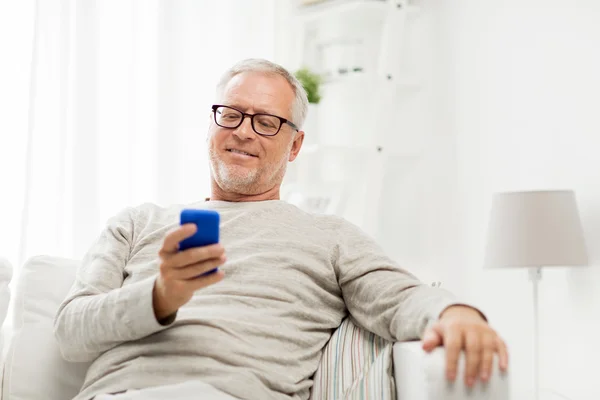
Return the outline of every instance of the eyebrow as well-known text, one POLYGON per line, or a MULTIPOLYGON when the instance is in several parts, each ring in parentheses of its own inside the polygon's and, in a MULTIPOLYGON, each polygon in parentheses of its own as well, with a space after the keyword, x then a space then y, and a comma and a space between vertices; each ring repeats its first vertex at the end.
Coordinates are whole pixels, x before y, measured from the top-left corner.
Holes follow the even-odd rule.
MULTIPOLYGON (((278 116, 279 116, 276 112, 270 111, 260 108, 255 108, 253 113, 266 114, 278 116)), ((246 112, 248 111, 248 107, 244 107, 237 103, 223 103, 225 104, 243 111, 246 112)))

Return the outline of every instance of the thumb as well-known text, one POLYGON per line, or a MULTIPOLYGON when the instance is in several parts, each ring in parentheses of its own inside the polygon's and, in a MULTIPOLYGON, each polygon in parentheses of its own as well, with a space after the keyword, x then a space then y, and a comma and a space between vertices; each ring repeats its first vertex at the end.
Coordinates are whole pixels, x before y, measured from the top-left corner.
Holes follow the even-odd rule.
POLYGON ((435 348, 442 345, 442 338, 440 326, 436 323, 425 331, 422 340, 422 347, 425 351, 430 352, 435 348))

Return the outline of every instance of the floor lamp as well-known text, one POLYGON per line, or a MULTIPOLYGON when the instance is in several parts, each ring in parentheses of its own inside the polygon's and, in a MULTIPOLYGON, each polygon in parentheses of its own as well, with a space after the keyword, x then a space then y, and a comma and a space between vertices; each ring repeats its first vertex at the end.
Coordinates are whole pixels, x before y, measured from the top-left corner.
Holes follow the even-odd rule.
POLYGON ((583 232, 574 191, 564 191, 538 191, 498 193, 494 195, 489 224, 485 260, 485 268, 525 267, 529 269, 529 276, 533 286, 534 382, 534 399, 539 400, 538 285, 541 278, 541 268, 555 266, 587 266, 588 260, 583 232))

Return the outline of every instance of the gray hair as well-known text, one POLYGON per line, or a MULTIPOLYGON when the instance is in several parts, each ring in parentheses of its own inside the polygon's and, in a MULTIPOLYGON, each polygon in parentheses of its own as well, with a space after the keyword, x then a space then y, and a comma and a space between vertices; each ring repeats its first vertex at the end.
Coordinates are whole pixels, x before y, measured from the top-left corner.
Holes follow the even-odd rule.
POLYGON ((289 83, 293 90, 295 95, 294 101, 291 107, 292 122, 301 129, 304 123, 308 110, 308 101, 307 94, 301 83, 296 77, 283 67, 270 61, 263 59, 246 59, 237 63, 225 72, 222 76, 216 88, 218 97, 222 93, 224 88, 233 77, 241 73, 248 72, 255 72, 280 76, 284 78, 289 83))

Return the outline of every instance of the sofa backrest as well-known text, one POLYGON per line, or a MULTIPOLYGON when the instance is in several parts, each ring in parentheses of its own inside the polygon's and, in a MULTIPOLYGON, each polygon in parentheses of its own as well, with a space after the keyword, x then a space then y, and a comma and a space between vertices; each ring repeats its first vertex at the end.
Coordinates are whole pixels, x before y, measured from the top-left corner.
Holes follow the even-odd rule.
POLYGON ((53 334, 53 322, 55 314, 60 304, 66 296, 74 280, 79 261, 57 257, 39 256, 27 261, 19 272, 12 299, 14 312, 12 333, 8 337, 9 341, 4 368, 2 395, 2 399, 19 400, 63 400, 72 398, 78 393, 90 363, 71 363, 63 360, 53 334))
MULTIPOLYGON (((90 363, 73 363, 63 360, 53 334, 53 322, 57 309, 67 294, 74 280, 79 261, 49 256, 38 256, 27 261, 18 275, 15 290, 11 300, 14 304, 13 332, 10 338, 3 376, 2 400, 65 400, 73 398, 81 387, 90 363)), ((334 398, 393 398, 393 381, 391 363, 391 344, 354 324, 350 319, 346 319, 336 331, 324 351, 324 356, 315 375, 315 385, 311 391, 311 399, 316 400, 334 398)))

